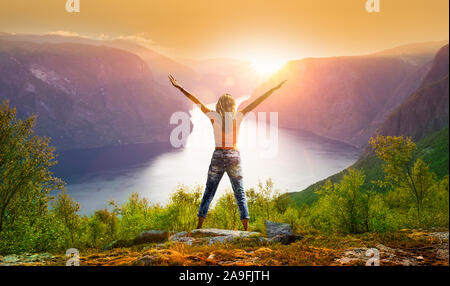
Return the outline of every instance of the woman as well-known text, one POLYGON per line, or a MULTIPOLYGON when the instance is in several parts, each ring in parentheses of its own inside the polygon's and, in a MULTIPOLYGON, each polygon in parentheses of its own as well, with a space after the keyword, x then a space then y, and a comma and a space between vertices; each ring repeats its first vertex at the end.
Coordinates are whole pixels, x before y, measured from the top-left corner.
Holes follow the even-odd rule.
POLYGON ((200 209, 198 215, 198 223, 197 228, 201 228, 206 216, 211 202, 214 196, 220 181, 226 171, 230 179, 239 210, 240 216, 244 229, 248 231, 248 224, 249 214, 244 190, 242 173, 240 161, 240 154, 236 146, 239 131, 239 127, 245 115, 256 107, 284 84, 284 81, 258 98, 241 111, 236 112, 236 105, 235 101, 231 95, 225 94, 220 97, 216 105, 216 111, 211 110, 204 105, 200 100, 185 89, 169 74, 169 79, 174 87, 180 90, 184 95, 201 108, 202 112, 206 114, 211 121, 213 126, 215 142, 215 150, 213 154, 209 168, 205 191, 200 205, 200 209))

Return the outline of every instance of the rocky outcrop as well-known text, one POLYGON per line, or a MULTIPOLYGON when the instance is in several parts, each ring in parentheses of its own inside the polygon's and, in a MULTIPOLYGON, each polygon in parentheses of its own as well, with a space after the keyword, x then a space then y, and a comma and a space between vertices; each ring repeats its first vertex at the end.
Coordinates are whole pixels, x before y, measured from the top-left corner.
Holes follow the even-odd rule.
POLYGON ((239 231, 235 230, 213 229, 196 229, 190 232, 181 232, 177 233, 170 237, 170 241, 176 242, 180 242, 185 243, 189 245, 198 244, 208 244, 232 242, 241 241, 265 241, 260 232, 239 231))
POLYGON ((8 255, 1 257, 0 255, 0 265, 3 266, 9 266, 26 265, 30 264, 34 265, 38 265, 41 263, 45 263, 51 261, 56 257, 51 254, 47 253, 33 254, 29 254, 25 253, 20 255, 14 254, 8 255))
POLYGON ((301 235, 295 235, 292 230, 290 225, 288 224, 279 223, 273 222, 266 220, 265 222, 267 235, 270 242, 280 242, 285 245, 287 245, 303 238, 303 236, 301 235))
POLYGON ((180 232, 171 236, 169 240, 173 242, 178 242, 185 243, 189 245, 198 244, 206 244, 223 243, 230 242, 228 243, 247 241, 265 242, 274 243, 278 242, 286 245, 302 239, 303 236, 294 234, 289 224, 285 224, 273 222, 266 220, 266 226, 267 238, 262 236, 262 234, 258 232, 240 231, 235 230, 213 229, 197 229, 190 232, 180 232))
POLYGON ((189 232, 184 231, 175 233, 162 230, 148 230, 141 233, 135 238, 131 240, 118 240, 111 243, 104 247, 104 250, 107 250, 120 247, 129 247, 135 245, 153 243, 163 243, 168 241, 184 243, 189 245, 202 244, 224 243, 228 242, 232 243, 238 241, 268 241, 258 232, 254 232, 233 230, 217 229, 208 228, 206 229, 196 229, 189 232))
POLYGON ((135 238, 131 240, 123 240, 115 241, 103 248, 107 250, 120 247, 129 247, 135 245, 151 243, 177 242, 192 245, 201 245, 206 244, 210 245, 218 243, 250 242, 258 242, 281 243, 285 245, 295 242, 303 238, 303 236, 294 234, 289 224, 285 224, 268 221, 266 221, 266 226, 267 238, 258 232, 220 229, 210 228, 200 229, 196 229, 189 232, 184 231, 182 232, 171 233, 163 230, 152 230, 144 231, 135 238))
POLYGON ((341 265, 351 265, 384 266, 414 266, 427 265, 430 261, 427 260, 440 260, 444 265, 448 263, 449 258, 448 253, 449 250, 448 239, 446 243, 432 245, 432 246, 406 250, 388 247, 382 244, 378 244, 373 248, 353 248, 345 250, 340 257, 336 259, 336 262, 341 265))

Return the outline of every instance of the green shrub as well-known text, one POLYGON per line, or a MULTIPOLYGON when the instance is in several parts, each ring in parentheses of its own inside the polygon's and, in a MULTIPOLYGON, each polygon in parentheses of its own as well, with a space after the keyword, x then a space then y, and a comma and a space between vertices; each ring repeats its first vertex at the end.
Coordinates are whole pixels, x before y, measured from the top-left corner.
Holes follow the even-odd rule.
POLYGON ((64 183, 53 175, 49 168, 56 164, 53 147, 49 147, 49 139, 33 135, 33 129, 35 122, 34 116, 24 120, 17 119, 17 112, 15 108, 10 108, 8 102, 4 102, 0 107, 0 176, 1 180, 0 189, 0 253, 29 252, 44 249, 48 243, 52 247, 51 239, 55 236, 51 218, 48 212, 48 204, 54 198, 49 194, 53 191, 63 190, 64 183))

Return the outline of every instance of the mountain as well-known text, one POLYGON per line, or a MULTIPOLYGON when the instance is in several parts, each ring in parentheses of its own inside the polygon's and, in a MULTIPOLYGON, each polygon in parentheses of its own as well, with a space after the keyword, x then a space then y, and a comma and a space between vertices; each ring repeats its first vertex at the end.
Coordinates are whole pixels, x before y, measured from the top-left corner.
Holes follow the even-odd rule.
POLYGON ((189 105, 185 98, 176 93, 174 89, 158 84, 147 64, 139 57, 126 51, 108 47, 69 43, 40 43, 0 40, 0 102, 8 98, 12 105, 18 108, 19 116, 24 117, 34 114, 38 115, 36 130, 37 134, 51 137, 53 145, 60 149, 99 147, 102 146, 143 142, 168 141, 170 128, 169 119, 174 111, 187 111, 189 105))
POLYGON ((188 89, 202 100, 207 103, 215 102, 223 93, 229 93, 237 97, 246 96, 250 96, 252 91, 261 83, 261 78, 257 77, 251 67, 251 63, 249 62, 231 59, 210 59, 204 60, 182 59, 173 59, 144 46, 126 39, 101 40, 77 36, 53 34, 16 34, 0 33, 0 39, 12 41, 40 43, 42 44, 49 43, 57 44, 66 43, 80 44, 109 47, 120 49, 134 54, 138 56, 146 62, 156 81, 165 86, 170 86, 167 76, 171 74, 188 89))
POLYGON ((409 136, 416 140, 420 139, 441 129, 449 124, 449 44, 439 50, 433 62, 431 69, 423 80, 417 91, 409 97, 407 101, 397 108, 381 126, 377 131, 377 134, 384 135, 397 136, 401 135, 405 136, 409 136))
POLYGON ((448 41, 433 41, 431 42, 422 42, 403 45, 381 51, 371 55, 377 57, 383 56, 384 57, 392 57, 399 58, 405 61, 407 61, 415 65, 420 66, 426 64, 430 59, 430 54, 434 55, 439 49, 448 43, 448 41))
POLYGON ((390 113, 404 101, 413 91, 417 89, 431 67, 430 63, 436 51, 425 56, 421 49, 419 54, 408 53, 409 61, 403 58, 385 54, 347 57, 321 58, 311 58, 289 62, 285 67, 257 89, 247 103, 277 84, 283 80, 288 80, 284 86, 258 108, 259 111, 279 112, 279 127, 307 130, 322 136, 345 142, 360 147, 365 146, 369 138, 390 113), (417 62, 426 62, 418 67, 417 62))
POLYGON ((134 42, 124 39, 99 40, 86 37, 54 34, 9 34, 5 33, 0 35, 0 39, 3 39, 13 41, 21 41, 37 43, 69 43, 111 47, 127 51, 137 55, 143 59, 148 65, 156 80, 160 81, 161 80, 167 81, 167 74, 171 73, 180 75, 180 79, 185 79, 195 73, 191 68, 179 63, 164 55, 134 42))
MULTIPOLYGON (((418 144, 413 158, 421 158, 430 166, 430 170, 434 172, 440 177, 448 175, 449 169, 449 58, 449 46, 447 45, 439 50, 435 56, 427 73, 416 90, 381 123, 379 127, 373 135, 396 136, 410 136, 418 144)), ((382 178, 382 163, 367 145, 359 160, 351 167, 364 170, 366 177, 366 182, 382 178)), ((317 198, 314 190, 324 184, 327 179, 335 182, 341 179, 344 172, 340 172, 324 180, 318 182, 301 191, 290 194, 297 204, 310 203, 314 202, 317 198)))

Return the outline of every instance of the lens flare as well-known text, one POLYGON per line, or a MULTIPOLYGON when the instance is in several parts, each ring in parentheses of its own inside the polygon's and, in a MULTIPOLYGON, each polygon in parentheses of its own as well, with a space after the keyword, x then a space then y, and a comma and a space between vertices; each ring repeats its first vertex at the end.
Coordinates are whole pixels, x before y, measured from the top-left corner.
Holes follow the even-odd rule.
POLYGON ((275 73, 279 70, 285 65, 285 61, 277 60, 265 59, 261 59, 259 60, 254 60, 251 65, 253 70, 261 75, 266 76, 271 75, 275 73))

